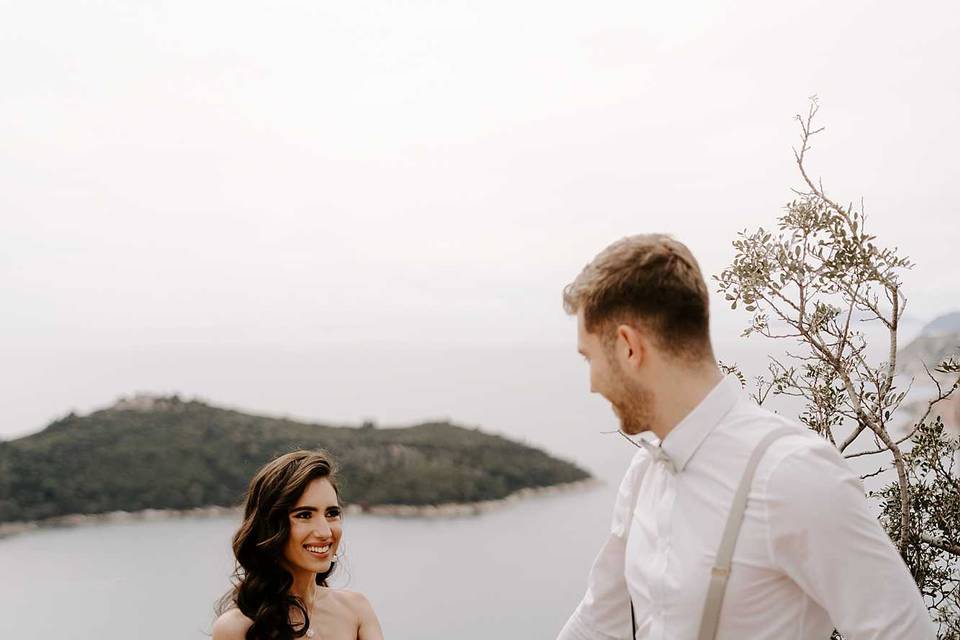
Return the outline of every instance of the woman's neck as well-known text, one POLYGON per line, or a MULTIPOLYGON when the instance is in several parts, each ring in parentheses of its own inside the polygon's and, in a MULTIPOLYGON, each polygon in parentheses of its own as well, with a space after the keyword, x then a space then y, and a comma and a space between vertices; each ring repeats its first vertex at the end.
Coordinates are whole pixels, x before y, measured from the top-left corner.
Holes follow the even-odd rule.
POLYGON ((315 582, 315 574, 311 572, 293 572, 293 583, 289 590, 290 594, 299 598, 305 604, 308 611, 312 610, 317 591, 317 586, 315 582))

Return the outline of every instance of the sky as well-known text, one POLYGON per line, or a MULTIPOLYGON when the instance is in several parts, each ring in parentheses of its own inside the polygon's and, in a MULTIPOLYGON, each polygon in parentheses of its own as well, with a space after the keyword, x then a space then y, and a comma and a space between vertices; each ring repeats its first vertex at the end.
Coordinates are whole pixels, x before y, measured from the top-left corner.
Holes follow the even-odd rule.
MULTIPOLYGON (((897 246, 917 264, 904 278, 909 314, 919 322, 960 307, 955 255, 960 228, 955 195, 960 141, 960 11, 952 3, 836 2, 465 2, 170 1, 0 2, 0 354, 0 384, 17 391, 18 368, 37 352, 56 363, 56 353, 78 347, 106 352, 162 345, 464 344, 572 343, 574 326, 561 310, 560 291, 600 249, 622 236, 644 232, 669 232, 691 247, 707 274, 718 273, 731 260, 737 231, 772 226, 800 180, 791 153, 800 132, 793 118, 817 94, 824 131, 814 142, 809 168, 837 201, 865 201, 868 227, 884 245, 897 246)), ((736 333, 748 319, 717 303, 714 334, 736 333)))

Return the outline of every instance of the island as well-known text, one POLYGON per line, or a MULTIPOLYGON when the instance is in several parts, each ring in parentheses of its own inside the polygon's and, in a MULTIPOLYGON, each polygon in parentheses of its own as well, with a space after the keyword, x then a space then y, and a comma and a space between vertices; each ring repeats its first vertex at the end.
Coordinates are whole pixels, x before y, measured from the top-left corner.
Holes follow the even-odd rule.
POLYGON ((241 503, 249 479, 260 466, 277 455, 300 448, 323 448, 337 459, 342 500, 354 510, 407 515, 435 511, 437 506, 488 503, 526 492, 589 481, 589 474, 571 462, 556 459, 538 448, 441 420, 402 428, 379 428, 370 422, 354 427, 316 424, 285 418, 260 416, 173 396, 139 395, 83 416, 71 413, 34 434, 0 443, 0 526, 10 530, 13 523, 71 522, 71 516, 167 510, 173 512, 215 507, 235 507, 241 503))

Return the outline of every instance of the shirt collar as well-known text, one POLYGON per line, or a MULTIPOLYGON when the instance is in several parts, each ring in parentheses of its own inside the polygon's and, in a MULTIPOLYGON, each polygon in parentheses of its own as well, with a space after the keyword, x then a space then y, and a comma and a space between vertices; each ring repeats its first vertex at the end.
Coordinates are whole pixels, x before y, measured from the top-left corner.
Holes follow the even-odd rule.
POLYGON ((682 471, 707 436, 733 407, 742 396, 741 386, 736 376, 728 375, 705 396, 701 402, 670 431, 661 443, 660 448, 677 472, 682 471))

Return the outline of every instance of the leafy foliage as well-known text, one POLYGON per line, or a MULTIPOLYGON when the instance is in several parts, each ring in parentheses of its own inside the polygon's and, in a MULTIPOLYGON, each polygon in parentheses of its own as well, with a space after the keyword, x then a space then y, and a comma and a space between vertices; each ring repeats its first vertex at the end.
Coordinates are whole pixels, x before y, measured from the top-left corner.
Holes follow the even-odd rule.
MULTIPOLYGON (((907 394, 895 381, 899 324, 907 301, 901 288, 900 271, 914 266, 895 249, 880 246, 875 236, 866 233, 863 210, 837 204, 807 173, 805 162, 811 138, 823 130, 812 128, 818 106, 815 97, 806 116, 797 116, 802 131, 800 147, 793 153, 805 186, 777 220, 777 231, 741 232, 733 243, 736 253, 731 265, 714 278, 733 309, 740 305, 753 315, 743 334, 788 340, 796 347, 784 360, 771 357, 768 376, 758 376, 754 397, 762 404, 771 394, 797 397, 805 402, 799 420, 834 444, 847 458, 877 456, 883 466, 863 479, 894 469, 898 480, 876 494, 882 505, 881 522, 894 541, 927 600, 933 618, 939 623, 941 640, 960 640, 960 581, 960 493, 956 465, 958 444, 944 435, 943 425, 931 411, 960 387, 960 364, 954 358, 941 363, 934 374, 927 372, 936 389, 905 434, 897 432, 904 419, 897 413, 907 394), (863 322, 876 322, 885 329, 888 339, 882 358, 873 358, 859 325, 863 322)), ((734 366, 720 365, 725 369, 745 378, 734 366)))
MULTIPOLYGON (((913 528, 920 534, 910 536, 905 558, 922 592, 931 604, 931 611, 944 640, 957 640, 960 636, 960 594, 957 577, 960 566, 960 548, 950 543, 960 531, 960 485, 958 481, 957 456, 960 446, 958 439, 945 436, 943 424, 938 415, 932 422, 921 422, 913 440, 913 448, 904 455, 909 468, 912 498, 913 528)), ((883 524, 894 540, 900 537, 900 520, 896 515, 899 511, 899 490, 895 483, 876 493, 883 503, 883 524)))
POLYGON ((202 506, 238 504, 253 473, 265 462, 282 453, 299 448, 323 448, 331 452, 340 465, 341 490, 346 501, 362 505, 401 504, 422 505, 500 499, 522 488, 547 486, 584 479, 589 474, 570 463, 554 459, 543 451, 499 437, 441 422, 396 429, 334 427, 250 415, 173 397, 160 400, 149 410, 113 407, 81 418, 72 414, 34 435, 0 443, 0 522, 36 520, 69 514, 149 509, 184 509, 202 506))

